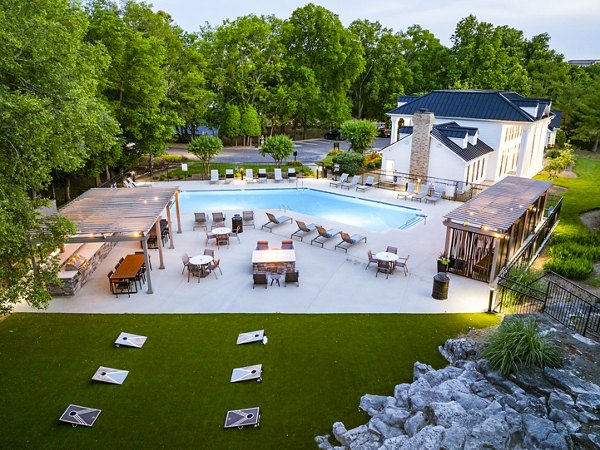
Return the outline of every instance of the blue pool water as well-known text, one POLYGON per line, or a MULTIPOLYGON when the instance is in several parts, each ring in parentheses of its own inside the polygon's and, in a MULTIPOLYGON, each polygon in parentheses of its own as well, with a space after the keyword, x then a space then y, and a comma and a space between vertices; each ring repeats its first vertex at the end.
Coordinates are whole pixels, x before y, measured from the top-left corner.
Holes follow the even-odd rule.
MULTIPOLYGON (((206 211, 204 212, 235 210, 271 209, 275 215, 289 215, 290 210, 324 219, 325 225, 328 220, 340 222, 374 231, 384 231, 391 228, 405 228, 422 219, 418 214, 420 210, 381 202, 367 200, 345 195, 340 195, 307 188, 301 189, 259 189, 204 191, 185 191, 180 194, 180 204, 183 211, 187 212, 206 211)), ((264 218, 259 216, 255 222, 259 225, 264 218)))

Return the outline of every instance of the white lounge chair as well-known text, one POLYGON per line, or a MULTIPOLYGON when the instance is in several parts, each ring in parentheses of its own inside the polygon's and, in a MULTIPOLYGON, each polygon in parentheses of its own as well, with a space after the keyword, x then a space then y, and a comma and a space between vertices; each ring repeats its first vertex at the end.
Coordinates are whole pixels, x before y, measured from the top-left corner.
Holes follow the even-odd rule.
POLYGON ((349 175, 348 173, 343 173, 337 181, 332 181, 330 182, 330 186, 336 187, 336 188, 341 185, 341 184, 346 182, 349 175))
POLYGON ((437 191, 436 191, 430 196, 426 196, 425 199, 426 203, 430 202, 435 204, 438 200, 440 200, 443 195, 443 192, 437 191))
POLYGON ((415 194, 417 193, 415 191, 416 187, 416 183, 409 182, 407 187, 406 190, 401 192, 397 194, 397 198, 402 198, 406 199, 415 194))
POLYGON ((281 168, 275 168, 274 171, 274 176, 275 182, 281 182, 285 181, 283 179, 281 168))
POLYGON ((211 184, 218 183, 219 181, 219 174, 218 170, 214 169, 212 170, 211 171, 211 175, 210 182, 211 184))
POLYGON ((259 168, 258 171, 258 182, 261 183, 266 183, 267 181, 267 174, 266 169, 262 168, 259 168))
POLYGON ((356 191, 362 190, 360 191, 365 191, 368 189, 369 189, 375 185, 373 176, 368 176, 364 184, 362 185, 357 185, 356 187, 356 191))
POLYGON ((347 182, 343 183, 340 185, 342 189, 344 188, 350 190, 350 188, 356 186, 360 180, 360 175, 355 175, 350 182, 347 182))
POLYGON ((291 217, 287 216, 281 216, 276 218, 273 214, 267 212, 266 214, 269 220, 268 222, 262 225, 261 229, 267 228, 268 229, 272 232, 272 228, 275 226, 280 225, 288 221, 292 223, 293 219, 291 217))
POLYGON ((297 181, 297 177, 296 170, 294 167, 289 167, 288 170, 288 182, 293 182, 297 181))
POLYGON ((233 169, 226 169, 225 174, 225 183, 230 184, 228 183, 232 183, 234 180, 234 173, 233 169))
POLYGON ((255 180, 253 174, 253 169, 246 169, 246 174, 245 179, 246 183, 254 183, 256 182, 256 178, 255 180))

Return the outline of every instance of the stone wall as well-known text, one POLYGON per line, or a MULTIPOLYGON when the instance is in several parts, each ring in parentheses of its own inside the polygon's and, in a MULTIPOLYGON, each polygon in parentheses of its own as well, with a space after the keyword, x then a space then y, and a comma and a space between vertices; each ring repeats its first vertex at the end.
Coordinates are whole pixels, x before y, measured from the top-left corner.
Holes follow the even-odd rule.
POLYGON ((410 158, 409 173, 414 176, 421 176, 425 177, 428 175, 429 167, 430 147, 431 133, 435 118, 433 113, 425 111, 419 111, 414 114, 412 119, 413 123, 413 128, 411 154, 410 158))
POLYGON ((361 397, 359 407, 371 417, 368 423, 348 431, 340 421, 333 425, 333 436, 342 445, 334 447, 329 441, 330 435, 315 437, 320 449, 482 449, 539 449, 600 448, 600 386, 582 378, 583 373, 599 376, 597 368, 600 345, 577 335, 563 340, 564 327, 552 326, 541 332, 554 333, 561 329, 561 347, 576 348, 574 359, 568 357, 564 368, 519 370, 508 378, 491 368, 487 359, 475 359, 477 345, 468 339, 448 340, 439 350, 452 364, 439 370, 418 362, 413 367, 413 382, 396 385, 391 396, 367 395, 361 397), (586 371, 577 359, 588 354, 591 367, 586 371))

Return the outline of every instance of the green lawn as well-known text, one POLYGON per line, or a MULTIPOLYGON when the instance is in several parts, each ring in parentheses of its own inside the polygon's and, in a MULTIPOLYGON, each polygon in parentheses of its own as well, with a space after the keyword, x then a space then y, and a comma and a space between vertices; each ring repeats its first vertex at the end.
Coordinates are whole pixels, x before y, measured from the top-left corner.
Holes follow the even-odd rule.
POLYGON ((485 327, 497 324, 496 316, 484 314, 409 315, 279 315, 275 314, 181 315, 93 315, 15 314, 0 323, 0 417, 1 423, 0 448, 146 448, 275 449, 314 448, 313 436, 330 432, 333 422, 341 420, 350 428, 366 422, 369 416, 357 411, 360 396, 366 393, 391 395, 395 384, 411 381, 413 363, 418 360, 438 367, 446 365, 436 346, 472 327, 485 327), (99 408, 102 412, 93 428, 77 427, 57 423, 57 419, 69 403, 99 408), (227 409, 261 406, 262 416, 260 429, 222 429, 227 409), (99 365, 130 370, 129 376, 122 386, 91 383, 90 378, 99 365), (257 363, 264 365, 263 383, 229 384, 232 368, 257 363), (121 330, 150 336, 143 349, 114 348, 113 342, 121 330), (238 332, 265 328, 270 343, 239 346, 235 344, 238 332))

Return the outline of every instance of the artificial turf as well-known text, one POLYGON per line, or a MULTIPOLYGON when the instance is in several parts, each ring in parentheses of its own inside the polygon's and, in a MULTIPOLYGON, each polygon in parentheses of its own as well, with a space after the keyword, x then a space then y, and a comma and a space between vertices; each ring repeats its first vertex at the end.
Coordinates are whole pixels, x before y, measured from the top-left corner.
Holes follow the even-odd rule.
POLYGON ((291 315, 269 314, 183 315, 110 315, 14 314, 0 323, 0 448, 147 448, 274 449, 315 448, 314 435, 329 433, 334 421, 343 421, 348 428, 367 422, 368 416, 357 409, 360 397, 366 393, 391 395, 396 384, 411 381, 414 361, 420 361, 439 368, 446 364, 436 347, 472 327, 478 328, 496 325, 497 317, 485 314, 395 315, 291 315), (94 428, 73 427, 56 421, 69 403, 102 409, 94 428), (223 429, 226 410, 255 406, 261 407, 261 428, 223 429), (127 370, 131 372, 122 386, 94 383, 89 380, 100 365, 127 370), (263 363, 263 382, 229 383, 233 367, 263 363), (143 349, 115 348, 113 342, 121 331, 147 335, 148 339, 143 349), (267 331, 268 344, 235 345, 238 333, 263 328, 267 331))

